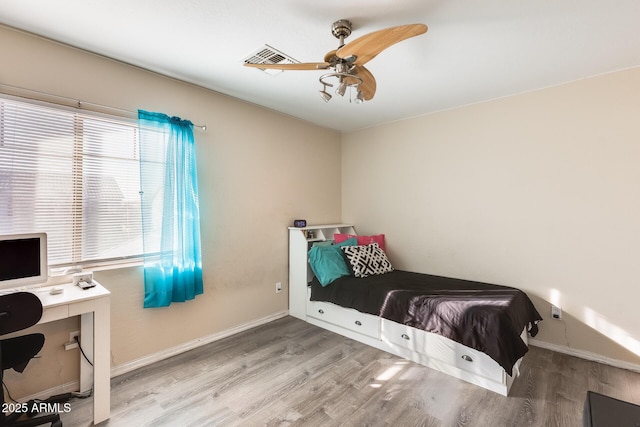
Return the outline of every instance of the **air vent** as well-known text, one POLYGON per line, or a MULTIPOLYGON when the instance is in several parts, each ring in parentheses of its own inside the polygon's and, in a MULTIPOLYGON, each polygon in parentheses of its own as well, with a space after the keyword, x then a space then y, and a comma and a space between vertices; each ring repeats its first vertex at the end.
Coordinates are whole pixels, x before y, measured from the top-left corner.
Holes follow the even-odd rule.
MULTIPOLYGON (((244 63, 259 64, 292 64, 300 62, 287 55, 270 46, 265 44, 264 46, 246 58, 244 59, 244 63)), ((283 70, 266 69, 258 68, 268 74, 272 75, 279 74, 283 70)))

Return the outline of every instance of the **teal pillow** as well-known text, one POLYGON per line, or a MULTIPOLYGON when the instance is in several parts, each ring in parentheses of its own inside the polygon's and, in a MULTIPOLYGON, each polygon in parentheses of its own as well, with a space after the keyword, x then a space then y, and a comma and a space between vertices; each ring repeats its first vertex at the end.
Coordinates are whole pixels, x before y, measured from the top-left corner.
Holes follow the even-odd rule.
POLYGON ((314 245, 308 252, 309 263, 313 272, 322 286, 326 286, 338 278, 350 275, 351 273, 345 261, 344 256, 340 248, 342 246, 353 246, 357 245, 357 238, 348 239, 338 244, 327 246, 318 246, 314 245))

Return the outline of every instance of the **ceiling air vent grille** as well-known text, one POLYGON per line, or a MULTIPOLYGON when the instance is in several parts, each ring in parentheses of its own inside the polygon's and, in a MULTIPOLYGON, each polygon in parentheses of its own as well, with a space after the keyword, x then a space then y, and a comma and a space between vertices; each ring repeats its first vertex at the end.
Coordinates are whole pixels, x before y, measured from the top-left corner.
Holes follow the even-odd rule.
MULTIPOLYGON (((265 44, 264 46, 246 58, 244 59, 244 63, 259 64, 292 64, 300 62, 270 46, 265 44)), ((266 69, 258 68, 268 74, 273 75, 280 73, 283 70, 266 69)))

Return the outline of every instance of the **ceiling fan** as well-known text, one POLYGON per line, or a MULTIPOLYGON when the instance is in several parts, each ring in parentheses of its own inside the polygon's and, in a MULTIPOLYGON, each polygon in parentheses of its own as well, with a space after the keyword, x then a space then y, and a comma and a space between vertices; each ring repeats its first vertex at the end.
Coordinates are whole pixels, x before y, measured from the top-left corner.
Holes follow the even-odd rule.
POLYGON ((343 41, 352 33, 352 24, 349 20, 343 19, 333 23, 331 29, 334 36, 339 39, 340 46, 326 54, 323 62, 297 63, 278 64, 245 62, 244 66, 265 69, 288 70, 331 70, 318 79, 323 86, 320 94, 324 101, 328 102, 332 96, 326 91, 327 87, 334 87, 332 81, 337 82, 336 94, 343 96, 348 88, 354 88, 356 92, 355 103, 361 103, 366 100, 371 100, 376 92, 376 81, 371 72, 364 65, 390 46, 406 39, 423 34, 428 30, 427 26, 423 24, 412 24, 393 27, 373 32, 360 37, 346 44, 343 41))

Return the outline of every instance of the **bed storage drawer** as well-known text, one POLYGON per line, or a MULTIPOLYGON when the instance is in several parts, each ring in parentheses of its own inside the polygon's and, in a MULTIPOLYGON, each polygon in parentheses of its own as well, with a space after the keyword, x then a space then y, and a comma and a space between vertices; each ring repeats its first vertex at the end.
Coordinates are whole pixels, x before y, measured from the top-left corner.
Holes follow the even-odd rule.
POLYGON ((331 303, 315 301, 307 301, 307 316, 315 318, 374 338, 379 339, 380 329, 380 317, 358 312, 357 310, 341 307, 331 303))
POLYGON ((390 343, 416 352, 425 354, 429 357, 436 359, 447 364, 501 383, 505 374, 501 366, 486 354, 470 348, 444 337, 383 319, 381 327, 382 339, 390 343))

